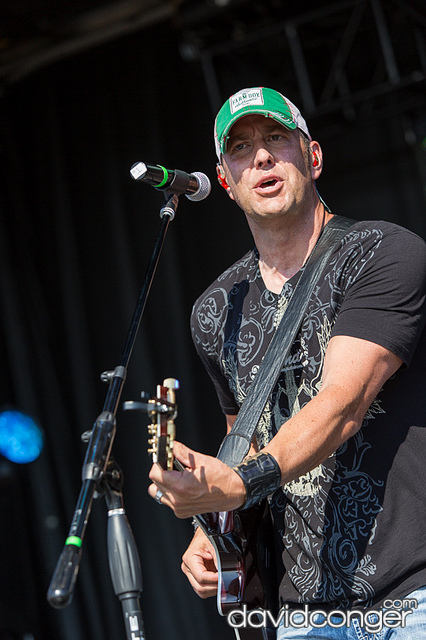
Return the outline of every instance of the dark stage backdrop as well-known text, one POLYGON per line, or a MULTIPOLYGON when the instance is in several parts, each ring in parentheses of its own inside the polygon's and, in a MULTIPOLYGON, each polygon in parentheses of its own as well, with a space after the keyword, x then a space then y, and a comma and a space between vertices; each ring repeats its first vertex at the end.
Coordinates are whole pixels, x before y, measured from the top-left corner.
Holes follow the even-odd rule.
MULTIPOLYGON (((106 554, 106 506, 103 498, 94 502, 84 546, 82 565, 73 602, 67 609, 58 612, 46 605, 46 590, 69 528, 80 486, 80 473, 85 450, 79 436, 92 425, 103 406, 106 390, 98 376, 117 365, 160 222, 161 193, 131 180, 128 169, 138 160, 209 174, 213 184, 212 196, 198 204, 181 197, 176 219, 172 222, 138 337, 122 399, 138 399, 141 389, 152 393, 164 377, 179 378, 177 437, 192 447, 214 455, 224 431, 224 421, 210 383, 194 353, 189 331, 191 304, 212 279, 252 246, 242 214, 215 182, 215 158, 212 140, 213 115, 200 65, 180 58, 175 32, 165 24, 51 65, 6 90, 0 100, 0 302, 1 406, 12 405, 34 415, 45 433, 45 448, 39 460, 27 466, 6 468, 0 485, 1 521, 0 640, 5 640, 8 627, 17 634, 32 633, 36 640, 124 640, 121 609, 111 587, 106 554)), ((146 450, 146 417, 126 414, 119 410, 114 456, 125 473, 124 501, 141 557, 144 582, 142 601, 147 640, 212 640, 234 636, 217 614, 214 601, 198 600, 180 570, 180 562, 193 528, 147 496, 149 460, 146 450)), ((317 186, 334 211, 358 218, 383 218, 397 222, 426 236, 425 209, 417 151, 407 143, 400 117, 390 115, 324 130, 325 173, 317 186)), ((241 87, 262 83, 286 91, 285 80, 245 69, 222 85, 223 98, 241 87)))

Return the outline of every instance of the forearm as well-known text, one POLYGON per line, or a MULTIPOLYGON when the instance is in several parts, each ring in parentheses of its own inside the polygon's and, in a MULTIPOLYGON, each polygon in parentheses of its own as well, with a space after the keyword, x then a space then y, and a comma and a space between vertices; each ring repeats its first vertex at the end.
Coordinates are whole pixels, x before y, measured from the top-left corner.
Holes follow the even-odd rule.
POLYGON ((354 435, 361 425, 364 411, 358 412, 353 402, 349 403, 342 388, 333 385, 322 391, 308 403, 293 417, 284 423, 276 435, 265 448, 264 452, 269 453, 276 459, 281 470, 281 485, 285 484, 300 477, 315 468, 330 456, 350 437, 354 435))
MULTIPOLYGON (((320 392, 294 416, 286 422, 264 449, 264 453, 270 453, 279 465, 278 480, 283 484, 302 476, 322 463, 343 443, 358 430, 366 412, 385 382, 401 366, 401 360, 383 347, 356 338, 334 337, 329 343, 324 364, 323 380, 320 392)), ((162 470, 158 465, 154 465, 149 475, 153 483, 148 489, 153 498, 159 489, 163 494, 162 503, 172 508, 177 516, 182 518, 205 512, 234 510, 245 504, 247 489, 243 478, 219 460, 191 450, 176 441, 174 447, 175 456, 185 468, 182 472, 162 470)))
POLYGON ((295 415, 285 423, 264 450, 275 458, 281 470, 281 480, 282 484, 298 478, 315 468, 336 451, 346 440, 357 432, 369 407, 386 381, 401 366, 401 360, 391 352, 378 345, 363 340, 338 336, 330 340, 325 359, 322 385, 318 394, 313 398, 295 415))

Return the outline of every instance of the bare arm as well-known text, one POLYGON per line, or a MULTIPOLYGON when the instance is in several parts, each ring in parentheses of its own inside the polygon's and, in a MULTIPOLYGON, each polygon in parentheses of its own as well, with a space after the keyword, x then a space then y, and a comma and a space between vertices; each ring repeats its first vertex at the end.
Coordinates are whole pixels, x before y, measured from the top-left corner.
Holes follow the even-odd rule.
POLYGON ((297 415, 290 419, 264 449, 273 455, 280 465, 283 484, 297 478, 311 470, 328 458, 336 449, 357 432, 368 409, 388 378, 395 373, 402 363, 398 357, 388 350, 374 343, 356 338, 336 336, 330 342, 326 352, 321 390, 297 415))
MULTIPOLYGON (((320 392, 293 417, 287 421, 265 449, 274 456, 280 465, 283 484, 295 479, 313 469, 330 456, 333 452, 359 429, 366 411, 386 381, 401 366, 401 360, 390 351, 376 344, 356 338, 337 336, 331 339, 325 356, 322 386, 320 392)), ((204 512, 231 510, 242 506, 245 500, 245 490, 241 478, 229 467, 215 458, 191 450, 180 443, 175 443, 175 455, 187 468, 185 472, 163 471, 155 464, 149 474, 153 483, 149 489, 150 495, 154 496, 158 488, 164 493, 163 503, 172 508, 177 516, 182 518, 204 512)), ((232 421, 232 417, 228 417, 228 429, 232 421)))

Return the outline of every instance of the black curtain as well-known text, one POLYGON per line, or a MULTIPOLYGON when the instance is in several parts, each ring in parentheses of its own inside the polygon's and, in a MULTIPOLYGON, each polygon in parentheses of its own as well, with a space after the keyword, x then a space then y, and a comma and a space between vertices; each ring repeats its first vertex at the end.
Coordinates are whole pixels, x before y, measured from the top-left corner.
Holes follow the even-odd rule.
MULTIPOLYGON (((36 417, 44 432, 46 446, 38 460, 24 467, 7 466, 0 488, 2 507, 0 640, 7 638, 6 631, 32 633, 37 640, 119 640, 125 638, 120 605, 114 596, 106 559, 106 506, 103 499, 95 500, 83 549, 83 559, 74 599, 70 607, 57 612, 46 604, 46 590, 68 531, 80 487, 80 473, 85 451, 80 435, 90 428, 102 408, 106 391, 99 374, 117 365, 159 226, 162 194, 129 178, 129 168, 137 160, 209 174, 213 184, 212 194, 200 204, 182 198, 168 234, 129 369, 122 400, 137 400, 142 390, 152 393, 165 376, 179 378, 177 437, 193 448, 214 455, 224 432, 224 423, 212 387, 194 352, 189 333, 189 316, 193 302, 213 278, 252 246, 243 216, 215 182, 215 158, 212 135, 213 115, 200 63, 184 61, 179 54, 178 33, 167 23, 55 63, 8 88, 0 99, 0 212, 1 406, 14 406, 36 417)), ((140 552, 144 582, 142 604, 147 640, 190 640, 234 637, 216 611, 215 602, 198 600, 180 570, 180 560, 193 531, 190 522, 177 520, 170 511, 155 504, 147 495, 150 460, 147 453, 146 416, 119 412, 114 454, 125 476, 124 495, 126 509, 140 552)), ((335 211, 358 218, 386 218, 426 236, 425 212, 418 149, 406 143, 401 119, 393 114, 324 130, 325 174, 318 185, 322 195, 335 211)), ((260 81, 245 70, 244 79, 236 76, 222 83, 223 100, 233 91, 260 81)), ((282 81, 265 74, 264 83, 285 91, 282 81)))

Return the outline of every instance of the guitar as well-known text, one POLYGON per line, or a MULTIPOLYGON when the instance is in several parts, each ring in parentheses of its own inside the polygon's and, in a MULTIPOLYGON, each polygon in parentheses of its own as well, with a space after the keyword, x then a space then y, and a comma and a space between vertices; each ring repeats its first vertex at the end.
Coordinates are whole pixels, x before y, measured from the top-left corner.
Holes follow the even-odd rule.
MULTIPOLYGON (((233 622, 236 626, 243 620, 239 612, 248 613, 254 609, 267 609, 274 597, 273 585, 275 575, 272 533, 269 520, 269 509, 265 501, 247 511, 233 511, 201 514, 194 517, 195 522, 209 539, 215 549, 218 571, 217 609, 220 615, 225 616, 233 615, 233 622)), ((151 417, 152 422, 148 427, 150 448, 148 452, 152 455, 153 462, 158 463, 163 469, 184 471, 185 467, 173 456, 173 444, 175 437, 175 429, 174 420, 177 414, 175 392, 180 386, 172 377, 157 386, 156 397, 149 399, 147 404, 125 402, 125 409, 144 409, 151 417)), ((259 626, 245 626, 238 628, 232 624, 237 640, 263 640, 270 639, 259 618, 259 626)), ((256 624, 256 617, 253 613, 249 619, 256 624)))

